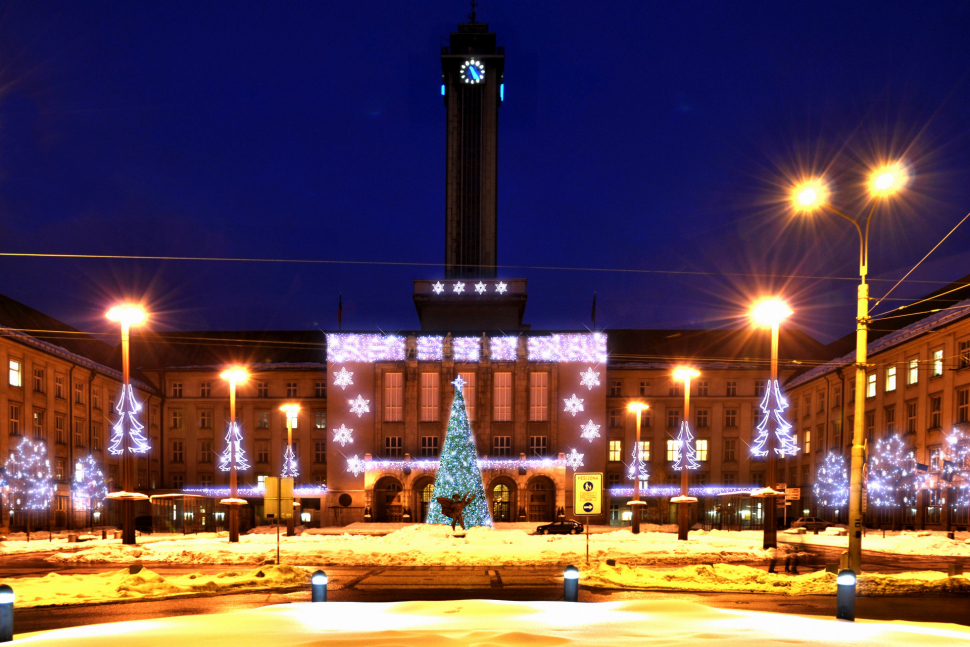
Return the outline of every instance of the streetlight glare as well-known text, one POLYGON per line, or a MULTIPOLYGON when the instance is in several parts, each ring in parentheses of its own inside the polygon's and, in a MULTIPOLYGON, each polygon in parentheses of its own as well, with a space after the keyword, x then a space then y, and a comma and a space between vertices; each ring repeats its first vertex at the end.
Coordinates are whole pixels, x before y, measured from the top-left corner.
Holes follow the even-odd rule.
POLYGON ((875 170, 871 175, 869 184, 870 192, 874 197, 887 197, 893 195, 903 188, 908 181, 908 175, 905 169, 899 162, 893 164, 884 166, 875 170))
POLYGON ((649 405, 643 403, 637 402, 632 402, 628 404, 628 410, 632 412, 636 412, 644 410, 649 409, 649 405))
POLYGON ((236 384, 240 384, 244 382, 248 379, 249 375, 245 368, 237 366, 228 369, 219 375, 222 379, 234 381, 236 384))
POLYGON ((679 367, 675 369, 673 374, 676 379, 681 380, 686 380, 690 378, 699 376, 700 372, 690 367, 679 367))
POLYGON ((758 302, 752 307, 751 316, 757 324, 767 326, 774 326, 778 324, 793 313, 786 303, 780 299, 776 298, 767 298, 758 302))
POLYGON ((123 323, 129 325, 136 325, 144 322, 147 318, 147 314, 143 308, 136 304, 122 304, 111 307, 105 316, 111 321, 123 323))
POLYGON ((798 211, 810 211, 822 207, 825 203, 828 196, 828 191, 824 183, 820 180, 816 179, 812 179, 801 183, 793 187, 791 197, 794 208, 798 211))
POLYGON ((286 413, 287 418, 296 418, 301 408, 299 404, 285 404, 280 407, 280 410, 286 413))

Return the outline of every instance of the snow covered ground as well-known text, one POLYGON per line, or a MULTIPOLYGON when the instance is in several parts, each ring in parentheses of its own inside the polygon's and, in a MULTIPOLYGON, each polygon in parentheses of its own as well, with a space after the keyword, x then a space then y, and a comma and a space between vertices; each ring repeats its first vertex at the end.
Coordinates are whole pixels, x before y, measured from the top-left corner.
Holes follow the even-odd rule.
POLYGON ((823 618, 716 609, 693 603, 674 601, 632 601, 586 604, 555 602, 511 602, 476 600, 436 602, 285 604, 232 613, 179 617, 85 626, 21 636, 12 645, 91 647, 130 647, 135 638, 139 647, 170 647, 174 644, 190 644, 194 647, 289 645, 403 645, 444 646, 612 647, 702 644, 723 647, 778 644, 901 647, 960 647, 970 645, 970 628, 947 624, 860 621, 852 624, 823 618))

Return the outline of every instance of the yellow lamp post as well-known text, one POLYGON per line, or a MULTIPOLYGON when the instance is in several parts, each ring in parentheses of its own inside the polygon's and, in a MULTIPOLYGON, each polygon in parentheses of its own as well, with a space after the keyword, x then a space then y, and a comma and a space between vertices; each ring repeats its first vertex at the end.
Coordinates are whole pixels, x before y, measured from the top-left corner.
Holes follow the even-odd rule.
POLYGON ((234 366, 221 373, 220 377, 229 382, 230 409, 230 432, 229 436, 230 454, 230 497, 219 502, 229 506, 229 543, 239 543, 239 517, 238 508, 242 505, 246 505, 246 501, 238 498, 238 489, 236 461, 236 442, 233 434, 236 424, 236 412, 235 408, 236 388, 240 384, 245 383, 249 376, 245 368, 240 366, 234 366))
MULTIPOLYGON (((283 466, 281 472, 281 477, 291 477, 295 479, 297 476, 292 441, 292 435, 293 427, 296 426, 300 409, 300 405, 296 404, 286 404, 279 407, 286 414, 287 428, 287 448, 284 454, 283 466)), ((295 536, 295 523, 294 516, 292 512, 287 521, 287 536, 295 536)))
MULTIPOLYGON (((129 447, 129 422, 124 415, 119 422, 122 436, 120 446, 122 491, 109 493, 108 498, 120 500, 122 508, 122 536, 123 544, 133 545, 136 543, 134 517, 134 501, 148 499, 146 495, 134 492, 135 486, 135 466, 132 454, 136 448, 129 447)), ((113 307, 105 314, 108 320, 119 323, 121 328, 122 356, 122 373, 123 391, 119 398, 123 399, 127 397, 132 401, 130 381, 130 328, 147 320, 147 312, 138 304, 124 303, 113 307)))
POLYGON ((649 409, 649 405, 639 402, 631 402, 628 406, 629 411, 636 414, 636 436, 635 445, 633 498, 629 503, 632 510, 632 534, 640 534, 641 508, 646 503, 640 500, 640 474, 639 467, 641 460, 641 430, 642 412, 649 409))
MULTIPOLYGON (((757 325, 771 327, 771 350, 770 379, 767 389, 774 389, 778 378, 778 359, 780 323, 793 313, 785 302, 777 298, 767 298, 755 303, 751 310, 751 318, 757 325)), ((777 525, 775 496, 770 496, 765 498, 765 508, 763 546, 766 549, 777 547, 777 525)), ((777 486, 777 453, 775 449, 776 432, 768 421, 766 448, 767 452, 766 486, 773 489, 777 486)), ((769 421, 773 419, 770 415, 769 421)))
MULTIPOLYGON (((681 494, 671 501, 678 503, 678 539, 684 541, 688 540, 689 506, 690 502, 696 502, 696 498, 689 497, 689 482, 687 454, 689 448, 681 447, 681 494)), ((699 371, 690 367, 682 366, 674 370, 674 378, 684 382, 684 411, 683 424, 689 425, 690 415, 690 383, 692 378, 700 375, 699 371)))
POLYGON ((822 179, 814 179, 792 188, 792 204, 796 212, 808 213, 823 210, 839 216, 848 221, 854 226, 859 236, 860 263, 859 268, 860 280, 857 295, 856 377, 853 436, 850 470, 848 554, 848 568, 857 574, 861 572, 862 502, 862 488, 865 446, 864 427, 865 401, 865 385, 867 361, 867 331, 870 324, 868 286, 865 279, 868 271, 868 246, 871 220, 879 203, 898 193, 908 183, 908 174, 900 161, 874 169, 870 174, 867 186, 871 203, 863 230, 859 220, 850 217, 830 204, 829 193, 822 179))

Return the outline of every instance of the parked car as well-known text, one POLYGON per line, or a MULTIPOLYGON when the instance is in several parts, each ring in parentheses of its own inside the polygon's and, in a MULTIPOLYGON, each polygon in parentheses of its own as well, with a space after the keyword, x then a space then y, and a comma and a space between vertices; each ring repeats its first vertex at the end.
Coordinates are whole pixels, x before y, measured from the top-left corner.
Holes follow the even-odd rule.
POLYGON ((537 527, 535 534, 539 535, 554 534, 578 534, 582 532, 584 528, 583 524, 572 520, 562 520, 537 527))
POLYGON ((791 528, 805 528, 806 530, 813 531, 818 530, 823 531, 835 524, 813 517, 803 517, 798 519, 791 524, 791 528))

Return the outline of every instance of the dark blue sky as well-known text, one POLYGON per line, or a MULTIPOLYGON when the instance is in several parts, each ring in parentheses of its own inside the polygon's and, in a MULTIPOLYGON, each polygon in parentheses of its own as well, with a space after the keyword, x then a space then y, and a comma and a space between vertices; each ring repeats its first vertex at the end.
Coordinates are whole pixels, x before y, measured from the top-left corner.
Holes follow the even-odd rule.
MULTIPOLYGON (((898 279, 970 210, 970 5, 964 2, 678 3, 485 2, 478 11, 506 47, 506 101, 500 112, 499 264, 850 277, 857 272, 854 233, 843 222, 794 220, 781 203, 786 177, 803 169, 828 169, 845 208, 858 208, 860 170, 878 157, 903 155, 913 174, 908 192, 874 223, 872 273, 876 278, 898 279)), ((172 255, 440 263, 443 259, 445 113, 440 94, 439 46, 469 10, 466 2, 105 3, 21 1, 0 5, 0 252, 172 255)), ((439 268, 1 258, 0 291, 83 328, 101 327, 106 304, 119 293, 147 294, 160 329, 336 327, 337 292, 343 291, 345 328, 416 328, 410 279, 440 276, 439 268)), ((799 326, 825 340, 852 329, 853 281, 509 269, 501 274, 529 278, 528 320, 535 328, 588 326, 592 291, 598 291, 598 324, 611 327, 728 326, 750 294, 763 287, 784 288, 796 304, 799 326)), ((970 274, 970 223, 953 235, 912 278, 945 282, 970 274)), ((911 283, 892 296, 922 295, 936 285, 911 283)))

